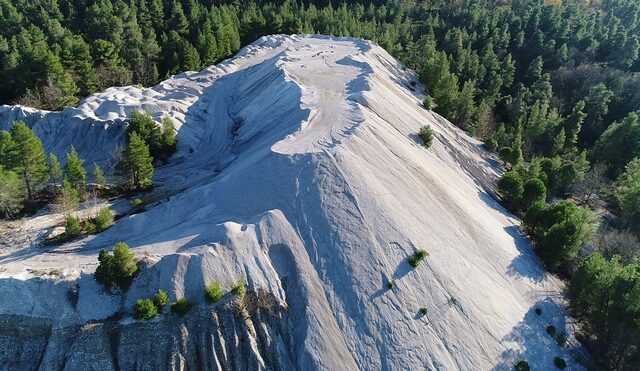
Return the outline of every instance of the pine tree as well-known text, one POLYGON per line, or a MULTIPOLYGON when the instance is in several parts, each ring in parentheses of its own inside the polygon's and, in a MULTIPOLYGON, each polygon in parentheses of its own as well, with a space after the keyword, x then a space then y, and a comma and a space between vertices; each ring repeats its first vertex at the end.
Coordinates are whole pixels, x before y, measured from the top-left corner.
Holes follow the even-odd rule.
POLYGON ((561 128, 560 132, 558 134, 554 139, 552 151, 554 155, 560 154, 564 148, 565 146, 566 138, 565 129, 561 128))
POLYGON ((169 117, 165 116, 162 122, 162 137, 161 141, 162 145, 162 156, 161 160, 165 161, 175 152, 177 143, 176 132, 172 121, 169 117))
POLYGON ((622 213, 627 217, 627 227, 634 216, 640 215, 640 157, 637 157, 626 165, 625 170, 618 179, 616 191, 616 197, 622 213))
POLYGON ((578 140, 578 136, 581 130, 584 121, 587 115, 583 112, 585 107, 585 102, 581 99, 574 107, 571 114, 566 118, 564 123, 564 127, 566 131, 566 141, 565 148, 572 148, 576 146, 578 140))
POLYGON ((55 203, 59 205, 59 210, 66 214, 77 207, 80 199, 79 198, 78 191, 74 188, 69 181, 65 179, 62 183, 61 191, 55 203))
POLYGON ((63 173, 61 165, 56 155, 50 152, 49 159, 50 178, 53 183, 54 186, 59 182, 61 181, 63 177, 63 173))
POLYGON ((15 142, 12 137, 10 132, 4 130, 0 132, 0 166, 3 166, 6 170, 10 170, 15 167, 17 158, 16 153, 17 148, 15 142))
POLYGON ((149 187, 152 183, 152 178, 154 170, 152 163, 153 159, 149 153, 149 148, 136 132, 131 132, 129 139, 129 144, 124 152, 123 159, 117 166, 118 173, 126 178, 131 188, 138 189, 143 189, 149 187))
POLYGON ((14 173, 4 169, 0 165, 0 218, 11 218, 18 214, 22 208, 25 197, 25 191, 21 184, 19 177, 14 173))
POLYGON ((11 130, 11 134, 15 147, 15 154, 16 154, 14 167, 12 168, 18 175, 24 183, 27 190, 27 196, 30 201, 34 198, 34 188, 43 183, 48 179, 48 174, 49 170, 46 161, 46 156, 41 141, 25 123, 21 121, 15 121, 12 126, 11 130))
POLYGON ((103 188, 106 184, 106 178, 104 173, 101 167, 96 163, 94 163, 93 172, 93 176, 95 184, 103 188))
POLYGON ((71 185, 75 189, 81 194, 84 192, 86 185, 87 173, 84 167, 84 160, 79 157, 74 147, 70 146, 70 151, 67 155, 67 161, 65 167, 65 178, 71 185))

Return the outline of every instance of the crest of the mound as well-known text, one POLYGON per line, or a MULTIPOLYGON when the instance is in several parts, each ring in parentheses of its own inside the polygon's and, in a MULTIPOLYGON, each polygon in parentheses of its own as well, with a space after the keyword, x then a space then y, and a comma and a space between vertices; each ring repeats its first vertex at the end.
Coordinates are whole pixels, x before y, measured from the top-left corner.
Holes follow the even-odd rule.
MULTIPOLYGON (((544 329, 551 324, 570 333, 560 301, 561 283, 546 273, 517 226, 518 221, 490 197, 500 166, 479 144, 439 116, 422 108, 423 90, 414 74, 377 45, 360 39, 281 35, 261 38, 218 66, 178 75, 152 88, 113 88, 85 99, 78 107, 54 114, 14 106, 0 109, 1 124, 23 117, 41 135, 48 151, 63 154, 71 143, 91 162, 108 163, 111 150, 123 139, 123 121, 132 110, 145 109, 159 121, 165 114, 173 119, 178 132, 179 150, 168 164, 157 169, 155 187, 145 212, 121 217, 115 226, 94 237, 47 249, 18 244, 0 258, 4 270, 0 284, 1 291, 28 299, 1 302, 0 313, 50 317, 61 326, 108 318, 118 312, 125 313, 124 325, 130 321, 130 309, 137 298, 152 296, 160 288, 168 292, 172 300, 185 296, 201 308, 208 306, 202 293, 206 284, 217 279, 226 287, 243 278, 251 290, 270 292, 285 309, 290 363, 299 369, 510 369, 518 361, 526 359, 534 370, 552 368, 555 355, 571 360, 571 346, 563 348, 544 329), (148 262, 120 303, 101 291, 91 277, 99 250, 125 240, 136 255, 148 262), (77 304, 65 303, 66 298, 37 295, 48 285, 62 292, 67 285, 79 285, 77 304), (61 270, 62 280, 37 280, 25 270, 26 266, 61 270), (422 125, 430 125, 436 134, 432 148, 426 149, 416 134, 422 125), (420 248, 430 253, 415 269, 407 261, 420 248)), ((127 214, 127 200, 115 203, 114 208, 127 214)), ((21 234, 33 233, 31 242, 38 240, 36 228, 25 228, 21 234)), ((41 217, 31 225, 46 226, 51 217, 41 217)), ((262 341, 252 345, 260 352, 262 341)))

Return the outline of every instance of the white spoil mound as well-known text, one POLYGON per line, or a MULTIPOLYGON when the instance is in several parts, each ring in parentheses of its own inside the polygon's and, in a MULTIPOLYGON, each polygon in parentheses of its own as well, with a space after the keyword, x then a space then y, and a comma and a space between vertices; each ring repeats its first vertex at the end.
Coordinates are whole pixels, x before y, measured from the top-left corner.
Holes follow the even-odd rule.
POLYGON ((288 306, 294 359, 299 369, 412 369, 469 370, 510 369, 520 358, 528 361, 533 370, 552 369, 554 356, 561 356, 576 368, 568 349, 559 347, 544 329, 551 323, 560 331, 568 330, 561 300, 562 283, 546 273, 517 226, 520 222, 490 197, 500 168, 476 141, 439 116, 421 108, 422 91, 416 76, 374 43, 356 39, 309 36, 271 36, 260 39, 226 62, 199 72, 177 75, 153 88, 113 88, 85 99, 79 107, 52 114, 7 105, 0 110, 0 127, 6 128, 14 118, 26 118, 43 140, 47 150, 62 154, 71 143, 91 162, 108 163, 109 154, 122 138, 122 121, 131 110, 146 109, 159 119, 166 114, 175 120, 180 148, 169 165, 157 170, 155 195, 163 200, 145 212, 120 219, 115 226, 99 235, 56 247, 41 247, 38 235, 53 217, 41 216, 11 223, 12 229, 3 233, 13 242, 0 247, 0 314, 19 314, 52 318, 59 326, 105 318, 132 305, 136 298, 152 296, 159 287, 169 291, 172 300, 183 295, 204 306, 203 285, 215 279, 227 285, 245 277, 251 289, 269 290, 288 306), (137 256, 155 263, 137 278, 123 300, 101 293, 91 275, 96 266, 98 250, 125 240, 137 256), (432 149, 425 149, 415 133, 427 123, 436 131, 432 149), (417 269, 411 269, 406 260, 417 249, 426 249, 430 254, 417 269), (68 284, 77 278, 79 286, 77 306, 67 300, 68 284), (59 270, 58 278, 35 278, 34 271, 59 270), (421 307, 429 309, 426 317, 418 313, 421 307), (394 288, 388 291, 387 280, 393 280, 394 288))

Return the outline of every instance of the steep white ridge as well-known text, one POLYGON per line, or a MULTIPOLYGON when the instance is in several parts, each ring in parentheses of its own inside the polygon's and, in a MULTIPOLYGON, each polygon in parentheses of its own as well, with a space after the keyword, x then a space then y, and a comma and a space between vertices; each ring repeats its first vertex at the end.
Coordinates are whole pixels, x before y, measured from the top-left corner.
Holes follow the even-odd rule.
POLYGON ((0 128, 16 118, 26 118, 43 140, 48 151, 63 153, 71 143, 90 161, 107 162, 110 152, 123 137, 123 119, 134 109, 147 109, 159 120, 165 114, 175 119, 180 147, 171 162, 156 172, 158 202, 146 212, 122 218, 115 226, 97 236, 51 248, 37 246, 38 233, 51 217, 24 219, 13 232, 6 232, 13 242, 0 253, 0 295, 17 299, 0 303, 0 313, 50 318, 57 327, 105 319, 163 287, 173 299, 185 296, 204 308, 203 287, 215 279, 228 286, 243 277, 251 289, 271 292, 286 309, 294 369, 510 369, 517 360, 526 359, 534 369, 552 369, 554 356, 562 356, 575 368, 569 348, 560 348, 544 329, 550 324, 570 332, 561 303, 562 282, 548 275, 517 228, 518 221, 489 196, 500 170, 494 158, 476 141, 439 116, 421 108, 422 91, 415 76, 376 44, 357 39, 313 36, 269 36, 243 49, 236 57, 201 72, 178 75, 150 89, 113 88, 85 99, 79 107, 52 114, 21 107, 3 107, 0 111, 0 128), (91 277, 99 250, 125 240, 137 256, 147 260, 149 267, 138 276, 122 301, 103 293, 91 277), (423 148, 415 133, 426 123, 437 133, 431 150, 423 148), (27 269, 61 269, 63 279, 36 279, 27 269), (431 255, 412 271, 406 258, 421 247, 431 255), (67 292, 78 278, 78 304, 68 302, 67 292), (396 282, 392 291, 385 288, 389 278, 396 282), (418 314, 421 307, 429 308, 428 316, 418 314))

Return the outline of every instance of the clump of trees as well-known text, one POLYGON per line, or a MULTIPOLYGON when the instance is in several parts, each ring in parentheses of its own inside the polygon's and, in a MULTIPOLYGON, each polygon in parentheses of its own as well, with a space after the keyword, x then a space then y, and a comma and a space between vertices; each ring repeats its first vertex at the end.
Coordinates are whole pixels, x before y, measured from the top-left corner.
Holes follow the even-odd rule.
POLYGON ((640 360, 640 347, 634 346, 640 339, 640 329, 637 325, 637 321, 640 316, 640 308, 637 303, 640 302, 640 266, 637 261, 629 264, 623 264, 616 258, 606 259, 599 253, 595 253, 585 260, 579 267, 570 283, 568 293, 572 313, 580 320, 588 333, 596 335, 590 342, 595 353, 603 356, 601 360, 605 368, 615 369, 622 365, 630 365, 637 364, 640 360))
MULTIPOLYGON (((24 122, 14 121, 10 131, 0 131, 0 171, 2 176, 0 180, 2 187, 0 195, 0 217, 7 218, 18 216, 26 203, 33 203, 46 182, 50 180, 48 192, 55 195, 55 202, 63 213, 69 213, 77 207, 80 200, 88 198, 87 185, 88 178, 85 162, 72 145, 69 150, 63 167, 55 154, 51 153, 47 159, 41 141, 24 122)), ((171 118, 165 117, 159 127, 147 112, 133 112, 127 126, 127 146, 122 154, 122 158, 116 166, 116 173, 125 179, 127 188, 134 190, 142 190, 152 186, 153 166, 154 155, 161 162, 166 162, 175 151, 177 143, 175 130, 171 118)), ((93 163, 93 184, 92 193, 95 199, 99 193, 109 191, 105 173, 99 164, 93 163)), ((103 230, 113 222, 102 210, 96 220, 95 229, 88 225, 84 229, 90 232, 103 230)))
POLYGON ((109 208, 102 208, 94 218, 81 220, 77 217, 72 215, 67 215, 65 222, 65 233, 64 237, 69 238, 75 237, 84 234, 93 234, 101 232, 110 227, 114 223, 114 218, 109 208))
POLYGON ((587 207, 580 207, 569 201, 562 201, 548 205, 543 202, 536 202, 526 212, 523 219, 523 229, 531 236, 535 243, 537 253, 551 270, 557 271, 561 267, 574 259, 585 242, 591 237, 594 230, 593 225, 594 217, 592 212, 587 207))
POLYGON ((135 110, 127 122, 127 134, 129 138, 129 142, 131 142, 131 135, 134 133, 148 146, 151 157, 159 161, 166 162, 171 155, 175 152, 176 146, 176 135, 172 120, 168 117, 164 116, 161 126, 157 125, 149 113, 145 111, 141 112, 135 110))
POLYGON ((110 253, 104 249, 101 250, 98 257, 99 265, 96 270, 94 276, 97 281, 102 284, 108 289, 115 287, 122 289, 126 289, 135 275, 138 271, 138 265, 133 253, 130 252, 127 244, 119 241, 110 253))
POLYGON ((160 289, 155 295, 153 299, 138 299, 134 306, 134 318, 141 320, 149 320, 154 318, 163 312, 164 308, 168 302, 169 298, 167 293, 164 290, 160 289))

